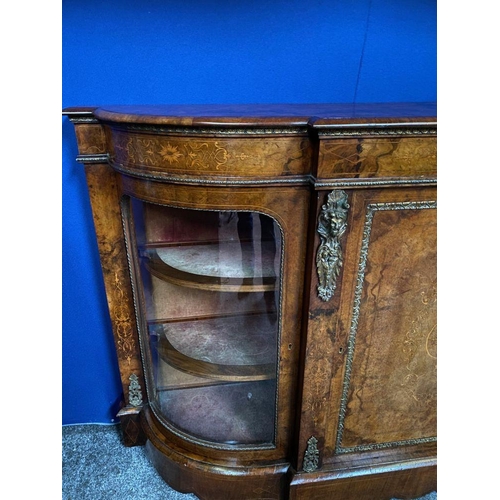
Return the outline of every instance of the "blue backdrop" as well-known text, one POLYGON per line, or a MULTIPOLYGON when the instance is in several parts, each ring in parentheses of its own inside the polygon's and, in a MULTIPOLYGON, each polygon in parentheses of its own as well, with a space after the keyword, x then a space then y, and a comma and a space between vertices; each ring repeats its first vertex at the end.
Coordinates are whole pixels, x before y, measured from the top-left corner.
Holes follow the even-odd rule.
MULTIPOLYGON (((436 101, 436 0, 272 0, 267 1, 209 0, 63 0, 63 107, 117 104, 283 103, 436 101)), ((75 160, 77 151, 73 128, 67 118, 63 118, 63 395, 63 423, 114 422, 121 394, 121 388, 83 169, 75 160)))

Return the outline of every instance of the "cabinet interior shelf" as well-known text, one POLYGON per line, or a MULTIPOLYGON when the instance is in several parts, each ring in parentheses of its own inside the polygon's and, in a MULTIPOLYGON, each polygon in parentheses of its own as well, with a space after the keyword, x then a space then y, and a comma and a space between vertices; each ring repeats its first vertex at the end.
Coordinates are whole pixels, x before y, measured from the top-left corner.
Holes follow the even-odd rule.
POLYGON ((276 366, 274 361, 276 353, 276 323, 272 316, 265 314, 244 314, 164 323, 151 325, 150 329, 158 336, 157 350, 160 358, 174 368, 188 374, 208 379, 237 382, 267 380, 276 377, 276 366), (244 339, 241 332, 245 332, 244 339))
POLYGON ((145 264, 150 273, 160 279, 176 285, 198 289, 225 292, 262 292, 273 291, 276 286, 276 279, 274 269, 274 253, 272 244, 264 242, 255 252, 252 243, 243 243, 231 241, 218 244, 204 244, 148 248, 144 249, 145 264))

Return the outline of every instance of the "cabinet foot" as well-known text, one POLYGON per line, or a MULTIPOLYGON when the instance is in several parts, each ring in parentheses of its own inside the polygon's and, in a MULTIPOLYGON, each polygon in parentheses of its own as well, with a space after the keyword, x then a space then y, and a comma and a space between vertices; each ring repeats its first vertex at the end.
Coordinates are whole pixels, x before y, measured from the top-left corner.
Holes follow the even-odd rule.
POLYGON ((118 412, 117 416, 120 420, 123 444, 128 447, 139 446, 143 446, 146 442, 146 437, 140 423, 139 416, 141 408, 136 408, 124 407, 118 412))

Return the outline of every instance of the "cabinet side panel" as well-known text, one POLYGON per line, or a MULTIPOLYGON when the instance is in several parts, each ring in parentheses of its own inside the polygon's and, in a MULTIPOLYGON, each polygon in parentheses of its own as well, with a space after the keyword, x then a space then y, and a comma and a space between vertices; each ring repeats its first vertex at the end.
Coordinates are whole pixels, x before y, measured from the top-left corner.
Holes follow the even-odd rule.
POLYGON ((124 393, 125 405, 140 407, 145 399, 144 384, 134 307, 123 230, 119 199, 120 198, 115 173, 107 164, 87 164, 85 168, 96 233, 108 304, 118 359, 120 372, 124 393))

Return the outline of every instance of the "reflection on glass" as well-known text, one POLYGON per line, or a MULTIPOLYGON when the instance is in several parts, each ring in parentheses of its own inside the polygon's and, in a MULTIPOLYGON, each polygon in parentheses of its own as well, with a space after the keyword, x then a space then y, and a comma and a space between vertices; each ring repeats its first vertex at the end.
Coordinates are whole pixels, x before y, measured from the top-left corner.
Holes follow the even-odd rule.
POLYGON ((143 308, 151 358, 155 399, 152 403, 167 422, 179 430, 204 441, 229 444, 271 444, 274 440, 276 413, 276 381, 278 350, 278 318, 281 257, 281 234, 277 225, 270 216, 249 212, 218 212, 171 208, 132 200, 132 226, 140 268, 143 308))

